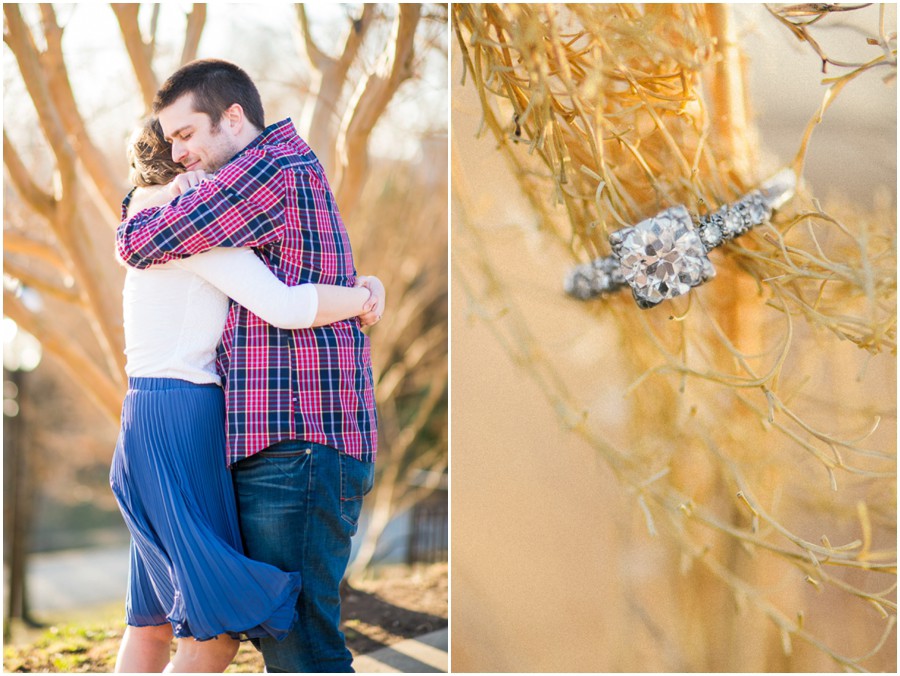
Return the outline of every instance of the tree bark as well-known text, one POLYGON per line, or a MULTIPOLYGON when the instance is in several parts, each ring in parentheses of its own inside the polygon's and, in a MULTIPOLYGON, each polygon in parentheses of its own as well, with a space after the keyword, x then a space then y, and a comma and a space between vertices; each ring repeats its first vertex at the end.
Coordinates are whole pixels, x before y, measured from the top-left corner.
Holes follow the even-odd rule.
POLYGON ((304 4, 296 4, 299 30, 299 44, 313 68, 318 72, 320 81, 316 97, 316 101, 309 132, 309 139, 316 149, 317 154, 328 176, 334 176, 337 168, 335 164, 335 145, 341 120, 345 111, 338 109, 339 100, 345 86, 349 69, 353 63, 376 13, 376 5, 369 3, 364 4, 361 18, 353 22, 340 56, 336 59, 328 56, 317 46, 310 30, 304 4))
POLYGON ((150 44, 145 42, 141 33, 138 19, 140 4, 122 3, 111 4, 119 24, 125 46, 130 58, 141 92, 146 111, 150 111, 159 83, 152 66, 152 53, 150 44))
POLYGON ((8 538, 4 543, 4 561, 9 568, 9 594, 5 611, 4 640, 9 640, 13 619, 20 619, 30 626, 41 626, 31 616, 27 593, 27 561, 29 550, 29 537, 33 524, 33 481, 24 437, 27 433, 23 412, 27 390, 27 375, 21 372, 9 372, 4 369, 4 379, 14 383, 17 392, 16 399, 19 409, 16 415, 9 417, 4 412, 4 478, 9 480, 4 487, 4 532, 8 538))
POLYGON ((372 130, 403 81, 411 77, 413 72, 414 42, 416 29, 420 16, 421 7, 417 4, 401 4, 396 21, 392 51, 387 54, 382 73, 376 73, 369 76, 356 99, 350 106, 353 111, 342 140, 340 151, 340 160, 342 171, 336 198, 342 212, 348 214, 355 210, 360 198, 369 166, 367 143, 372 130))
POLYGON ((207 8, 205 3, 195 3, 192 7, 192 11, 188 14, 185 39, 180 62, 182 66, 191 61, 197 59, 197 53, 203 29, 205 24, 207 8))

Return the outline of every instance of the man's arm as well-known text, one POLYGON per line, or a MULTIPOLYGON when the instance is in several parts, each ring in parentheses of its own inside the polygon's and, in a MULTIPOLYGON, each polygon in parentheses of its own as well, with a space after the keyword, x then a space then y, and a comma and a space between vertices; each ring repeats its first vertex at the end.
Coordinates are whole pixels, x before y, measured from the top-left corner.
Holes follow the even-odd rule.
POLYGON ((129 210, 130 214, 120 225, 117 232, 117 250, 120 258, 131 267, 141 268, 202 252, 216 246, 229 247, 257 247, 279 240, 283 236, 285 191, 283 176, 278 166, 260 153, 249 153, 225 166, 215 177, 203 181, 196 187, 162 206, 154 205, 139 211, 129 210))

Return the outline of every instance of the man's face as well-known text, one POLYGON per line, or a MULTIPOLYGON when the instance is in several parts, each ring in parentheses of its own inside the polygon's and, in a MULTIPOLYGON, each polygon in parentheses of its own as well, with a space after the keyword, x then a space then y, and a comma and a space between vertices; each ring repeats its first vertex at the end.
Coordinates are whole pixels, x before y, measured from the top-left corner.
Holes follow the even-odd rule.
POLYGON ((165 137, 172 145, 172 156, 174 161, 184 166, 186 170, 202 170, 210 173, 214 172, 227 162, 240 150, 234 137, 221 128, 214 128, 208 115, 194 110, 192 94, 186 94, 159 112, 158 117, 165 137))

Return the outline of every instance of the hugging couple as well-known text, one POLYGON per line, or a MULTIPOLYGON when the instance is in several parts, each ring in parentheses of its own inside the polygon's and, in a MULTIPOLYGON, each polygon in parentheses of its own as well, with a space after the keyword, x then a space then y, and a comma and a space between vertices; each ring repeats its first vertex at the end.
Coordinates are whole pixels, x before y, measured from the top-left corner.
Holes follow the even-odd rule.
POLYGON ((266 127, 259 93, 249 76, 233 63, 204 59, 184 65, 163 84, 153 103, 153 118, 135 134, 129 149, 134 189, 126 199, 117 236, 118 255, 128 267, 123 295, 128 387, 109 480, 132 536, 125 633, 115 667, 119 672, 222 672, 234 657, 241 639, 252 639, 263 654, 268 672, 350 672, 352 659, 340 630, 340 583, 346 569, 364 495, 372 489, 377 432, 369 342, 359 328, 378 322, 384 310, 385 290, 377 277, 357 277, 347 235, 321 164, 287 119, 266 127), (172 636, 179 640, 175 656, 169 660, 172 636))

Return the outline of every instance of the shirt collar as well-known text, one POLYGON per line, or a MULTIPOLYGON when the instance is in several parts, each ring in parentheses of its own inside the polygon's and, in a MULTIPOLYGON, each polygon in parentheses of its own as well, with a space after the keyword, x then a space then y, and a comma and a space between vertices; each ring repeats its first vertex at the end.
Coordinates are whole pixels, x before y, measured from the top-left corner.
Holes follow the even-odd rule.
POLYGON ((299 138, 296 132, 291 118, 287 118, 265 128, 262 133, 258 136, 239 153, 234 157, 239 157, 249 150, 262 145, 267 145, 282 144, 294 141, 299 138))

